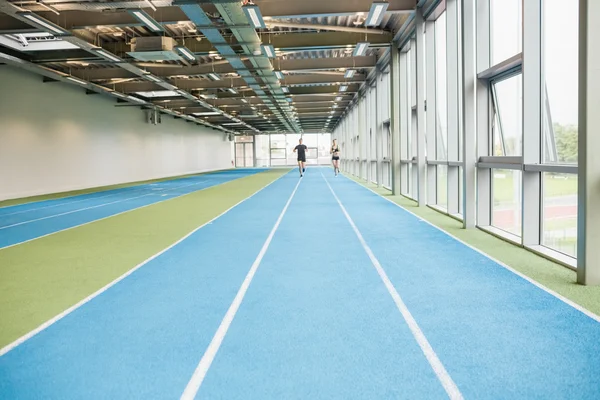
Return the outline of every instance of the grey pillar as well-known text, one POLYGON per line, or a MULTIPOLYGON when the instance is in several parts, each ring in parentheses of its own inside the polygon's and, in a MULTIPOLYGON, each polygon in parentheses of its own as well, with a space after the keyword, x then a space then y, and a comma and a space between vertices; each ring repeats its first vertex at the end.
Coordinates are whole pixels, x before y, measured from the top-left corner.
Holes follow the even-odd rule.
POLYGON ((401 150, 400 127, 400 100, 401 96, 400 91, 400 52, 396 45, 392 45, 391 50, 390 73, 390 117, 391 143, 392 154, 391 155, 391 183, 393 195, 397 196, 401 194, 401 150))
POLYGON ((600 158, 597 153, 600 148, 600 115, 598 108, 600 101, 600 56, 597 41, 600 36, 600 2, 596 0, 580 0, 579 43, 579 125, 578 196, 578 255, 577 282, 586 285, 600 285, 600 158))
POLYGON ((462 143, 463 151, 463 188, 463 228, 473 228, 476 224, 476 172, 477 152, 476 148, 477 126, 477 95, 476 30, 476 0, 462 0, 461 24, 462 56, 462 76, 463 92, 462 123, 463 139, 462 143))
POLYGON ((425 63, 425 43, 424 27, 425 25, 422 13, 422 9, 417 9, 415 18, 416 34, 416 73, 417 83, 416 87, 417 127, 417 174, 416 197, 419 207, 426 206, 427 202, 426 193, 426 160, 425 156, 426 152, 425 100, 425 76, 426 72, 425 63))

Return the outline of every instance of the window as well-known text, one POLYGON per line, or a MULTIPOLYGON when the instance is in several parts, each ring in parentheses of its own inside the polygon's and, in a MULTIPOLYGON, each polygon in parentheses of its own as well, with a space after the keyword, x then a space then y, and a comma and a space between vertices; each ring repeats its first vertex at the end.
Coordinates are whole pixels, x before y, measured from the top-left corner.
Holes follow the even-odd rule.
POLYGON ((543 44, 545 85, 542 89, 543 100, 542 109, 544 117, 543 121, 544 145, 543 160, 547 163, 577 163, 578 149, 578 31, 579 24, 578 15, 578 2, 571 2, 567 8, 561 0, 544 0, 542 4, 543 8, 543 44))
POLYGON ((542 244, 547 247, 573 257, 577 256, 577 176, 573 174, 565 174, 543 173, 543 225, 542 244))
POLYGON ((437 165, 437 184, 436 182, 437 188, 437 205, 442 208, 447 209, 448 205, 447 196, 447 188, 448 176, 447 172, 449 167, 445 165, 437 165))
POLYGON ((497 156, 517 156, 522 155, 522 140, 523 136, 522 127, 522 75, 518 74, 508 78, 492 82, 491 90, 493 110, 492 131, 493 144, 492 155, 497 156))
POLYGON ((492 171, 493 176, 492 181, 492 192, 493 196, 492 213, 492 226, 521 237, 521 172, 519 171, 497 169, 492 171))
POLYGON ((490 0, 490 18, 491 30, 490 34, 491 44, 491 64, 495 65, 521 52, 522 46, 522 0, 490 0))

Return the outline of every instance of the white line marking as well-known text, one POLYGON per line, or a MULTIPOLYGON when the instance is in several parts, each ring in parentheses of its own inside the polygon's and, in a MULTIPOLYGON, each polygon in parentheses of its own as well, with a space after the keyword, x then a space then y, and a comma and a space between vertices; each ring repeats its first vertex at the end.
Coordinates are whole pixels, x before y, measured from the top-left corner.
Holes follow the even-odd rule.
POLYGON ((351 226, 368 256, 398 308, 417 342, 421 348, 424 354, 450 399, 463 399, 462 394, 448 373, 422 331, 395 288, 388 277, 385 271, 368 245, 352 219, 326 178, 321 172, 323 178, 351 226))
POLYGON ((252 280, 287 210, 302 180, 299 180, 289 198, 258 255, 251 267, 228 310, 205 352, 180 398, 182 400, 192 400, 196 396, 215 357, 240 306, 252 280))
POLYGON ((101 294, 132 274, 146 264, 174 247, 208 224, 210 224, 236 207, 248 200, 266 188, 288 174, 284 174, 261 188, 254 193, 242 200, 215 217, 195 229, 183 237, 166 248, 155 254, 98 290, 67 309, 16 340, 0 349, 0 358, 4 355, 26 341, 44 330, 101 294))
MULTIPOLYGON (((60 206, 66 206, 77 203, 113 196, 126 192, 129 193, 141 190, 144 190, 140 188, 129 191, 126 190, 115 193, 106 194, 99 196, 95 196, 83 199, 72 201, 66 201, 46 206, 24 210, 6 214, 0 214, 0 218, 13 215, 21 214, 33 211, 39 211, 37 210, 52 208, 60 206)), ((91 194, 101 193, 102 192, 88 193, 91 194)), ((88 194, 77 195, 80 196, 84 196, 88 194)), ((29 203, 24 203, 23 205, 31 204, 29 203)), ((52 199, 55 200, 64 200, 62 199, 52 199)), ((13 207, 17 207, 20 205, 15 205, 13 207)), ((114 190, 119 190, 118 188, 114 190)))
MULTIPOLYGON (((61 213, 48 216, 26 221, 4 226, 0 226, 0 230, 22 225, 28 224, 34 222, 71 214, 82 211, 98 208, 113 204, 135 199, 149 196, 155 193, 148 193, 143 195, 131 197, 124 199, 114 201, 93 206, 83 208, 61 213)), ((184 185, 169 189, 154 189, 152 190, 169 191, 179 189, 200 184, 207 181, 201 181, 192 184, 184 185)))
POLYGON ((481 250, 476 248, 460 239, 448 232, 428 221, 390 199, 385 197, 371 189, 352 179, 346 177, 349 181, 353 182, 361 187, 370 191, 378 196, 417 218, 420 221, 424 222, 460 243, 482 255, 537 287, 560 300, 589 317, 600 323, 600 316, 586 309, 580 305, 567 298, 529 277, 487 254, 481 250))
POLYGON ((239 178, 237 178, 216 184, 212 186, 206 187, 192 192, 158 201, 142 206, 134 208, 118 213, 84 223, 60 230, 54 231, 44 235, 38 236, 33 238, 9 245, 0 248, 2 250, 26 243, 59 233, 83 226, 117 216, 133 211, 138 210, 167 201, 177 198, 189 195, 201 191, 219 186, 227 183, 232 182, 238 179, 242 179, 246 178, 246 176, 239 178))

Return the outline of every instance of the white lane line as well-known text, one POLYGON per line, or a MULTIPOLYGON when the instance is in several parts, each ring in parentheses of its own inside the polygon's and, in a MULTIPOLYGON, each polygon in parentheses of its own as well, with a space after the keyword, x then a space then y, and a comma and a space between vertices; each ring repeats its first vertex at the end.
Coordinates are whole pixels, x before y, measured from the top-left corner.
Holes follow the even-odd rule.
POLYGON ((180 398, 182 400, 190 400, 194 399, 199 390, 212 363, 243 300, 251 282, 286 212, 302 180, 301 178, 296 185, 271 231, 250 269, 217 330, 205 352, 180 398))
POLYGON ((378 260, 368 245, 352 219, 326 178, 321 172, 322 176, 359 240, 363 248, 367 254, 403 317, 417 342, 450 399, 463 399, 462 394, 440 360, 412 315, 395 288, 378 260))
MULTIPOLYGON (((23 225, 39 221, 44 220, 75 213, 82 211, 98 208, 113 204, 144 197, 150 196, 155 193, 149 193, 142 195, 105 203, 93 206, 83 208, 61 213, 39 218, 4 226, 0 226, 0 230, 23 225)), ((207 182, 205 181, 201 181, 192 184, 184 185, 173 188, 167 189, 153 189, 156 190, 160 190, 161 192, 174 190, 196 185, 207 182)))
MULTIPOLYGON (((66 201, 46 206, 19 211, 6 214, 0 214, 0 218, 8 216, 16 215, 34 211, 62 206, 66 206, 86 201, 94 200, 98 199, 117 195, 125 192, 129 193, 138 191, 144 189, 140 188, 136 188, 136 189, 129 191, 126 190, 115 193, 106 194, 98 196, 93 196, 88 198, 72 201, 66 201)), ((57 200, 63 200, 61 199, 54 199, 57 200)), ((79 196, 85 196, 84 194, 79 196)), ((18 205, 12 206, 17 207, 18 205)), ((94 194, 93 192, 89 194, 94 194)), ((24 204, 30 204, 26 203, 24 204)))
POLYGON ((207 187, 188 193, 174 197, 170 197, 166 199, 158 201, 135 208, 127 210, 101 218, 77 225, 60 230, 54 231, 44 235, 39 236, 26 240, 8 245, 0 248, 2 250, 33 241, 62 232, 107 219, 121 215, 130 212, 141 209, 167 201, 171 200, 201 191, 212 188, 231 182, 238 179, 242 179, 246 177, 237 178, 216 184, 212 186, 207 187))
POLYGON ((0 357, 4 355, 26 341, 44 330, 101 294, 132 274, 146 264, 174 247, 186 239, 205 226, 211 224, 216 220, 238 206, 251 198, 266 188, 288 174, 284 174, 261 188, 251 195, 242 200, 207 222, 196 228, 183 237, 164 249, 150 257, 98 290, 67 309, 16 340, 0 349, 0 357))
POLYGON ((535 286, 551 295, 589 317, 598 322, 600 322, 600 316, 586 309, 580 305, 563 296, 549 288, 498 260, 479 249, 467 243, 409 210, 390 199, 385 197, 371 189, 352 179, 345 177, 350 181, 365 189, 370 191, 382 199, 387 201, 413 216, 419 220, 429 225, 467 247, 482 255, 490 260, 494 262, 535 286))

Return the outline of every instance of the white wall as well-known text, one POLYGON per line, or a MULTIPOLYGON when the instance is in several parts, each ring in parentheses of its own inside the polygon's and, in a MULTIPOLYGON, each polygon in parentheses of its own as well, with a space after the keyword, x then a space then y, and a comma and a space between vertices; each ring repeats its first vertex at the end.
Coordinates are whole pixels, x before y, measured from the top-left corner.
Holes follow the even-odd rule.
POLYGON ((155 126, 146 122, 145 113, 138 107, 115 107, 116 101, 102 95, 86 95, 84 89, 61 82, 42 83, 42 77, 0 64, 0 200, 165 177, 210 170, 231 168, 232 143, 225 139, 224 133, 163 115, 161 124, 155 126))

